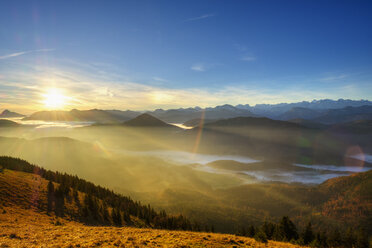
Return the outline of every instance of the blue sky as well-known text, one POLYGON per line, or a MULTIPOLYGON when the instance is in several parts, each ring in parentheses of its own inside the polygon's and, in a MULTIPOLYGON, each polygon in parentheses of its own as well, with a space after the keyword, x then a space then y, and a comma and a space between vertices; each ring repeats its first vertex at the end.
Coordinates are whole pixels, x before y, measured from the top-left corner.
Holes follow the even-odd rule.
POLYGON ((296 1, 0 1, 0 108, 11 108, 28 112, 44 108, 43 97, 49 89, 56 88, 66 97, 63 108, 87 108, 148 109, 199 106, 211 106, 228 103, 233 104, 247 104, 289 102, 326 98, 372 99, 372 1, 296 1))

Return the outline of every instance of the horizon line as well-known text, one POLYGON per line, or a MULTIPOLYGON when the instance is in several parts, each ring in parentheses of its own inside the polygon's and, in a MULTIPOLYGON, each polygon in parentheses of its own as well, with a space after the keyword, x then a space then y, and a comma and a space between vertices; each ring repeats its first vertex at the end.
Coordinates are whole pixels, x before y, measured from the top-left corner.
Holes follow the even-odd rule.
MULTIPOLYGON (((341 100, 346 101, 366 101, 372 104, 372 100, 364 99, 346 99, 342 98, 336 99, 327 98, 323 98, 321 99, 314 99, 310 101, 302 101, 286 102, 282 102, 271 104, 262 103, 258 103, 254 105, 246 104, 242 104, 244 103, 234 105, 226 103, 213 106, 202 107, 198 106, 194 106, 175 108, 165 108, 147 109, 143 110, 121 109, 117 109, 113 108, 111 109, 95 108, 79 109, 75 108, 67 109, 49 109, 35 110, 33 113, 45 111, 58 111, 69 112, 73 110, 85 111, 94 110, 111 111, 115 110, 120 111, 146 112, 160 110, 169 111, 167 110, 189 109, 194 109, 199 108, 202 110, 204 110, 208 108, 214 108, 222 106, 227 106, 225 105, 236 107, 239 105, 247 106, 251 107, 255 107, 258 105, 266 105, 273 106, 282 104, 286 104, 307 103, 305 102, 310 103, 318 101, 323 101, 327 100, 334 101, 336 102, 341 100)), ((6 110, 13 112, 10 108, 4 108, 1 112, 5 111, 6 110)))

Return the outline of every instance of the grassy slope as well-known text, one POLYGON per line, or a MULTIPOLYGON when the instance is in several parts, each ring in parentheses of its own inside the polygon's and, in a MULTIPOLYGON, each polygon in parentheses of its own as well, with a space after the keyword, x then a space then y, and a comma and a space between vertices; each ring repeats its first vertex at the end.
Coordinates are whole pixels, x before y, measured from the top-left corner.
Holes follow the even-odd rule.
POLYGON ((46 185, 47 181, 34 174, 5 170, 0 175, 0 231, 0 247, 39 247, 44 245, 48 247, 132 247, 228 247, 236 246, 239 247, 298 247, 290 244, 271 241, 267 245, 259 243, 252 239, 233 235, 160 230, 150 229, 143 229, 128 227, 100 227, 88 226, 66 219, 58 219, 63 225, 56 225, 57 221, 56 216, 49 216, 43 211, 36 208, 36 200, 40 203, 46 202, 46 185))

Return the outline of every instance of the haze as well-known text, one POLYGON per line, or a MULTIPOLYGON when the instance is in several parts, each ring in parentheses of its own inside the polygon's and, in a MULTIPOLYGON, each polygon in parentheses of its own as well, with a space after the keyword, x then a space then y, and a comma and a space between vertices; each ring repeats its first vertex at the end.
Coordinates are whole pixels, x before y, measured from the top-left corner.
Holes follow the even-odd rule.
MULTIPOLYGON (((14 218, 7 211, 13 206, 24 215, 29 215, 17 208, 26 205, 27 210, 45 214, 47 230, 64 228, 64 221, 79 222, 87 230, 93 226, 106 226, 108 232, 118 232, 111 226, 141 228, 217 232, 248 236, 262 242, 268 239, 315 247, 367 247, 358 245, 372 237, 372 18, 372 1, 151 1, 0 1, 0 187, 7 194, 1 194, 0 203, 0 222, 14 218), (31 188, 40 201, 40 205, 27 206, 21 199, 31 188), (296 230, 291 237, 278 232, 287 225, 296 230)), ((11 233, 1 236, 19 244, 28 239, 9 229, 11 233)), ((34 229, 17 221, 10 221, 11 227, 34 229)), ((210 243, 206 233, 200 246, 220 247, 210 243)), ((229 238, 225 246, 245 246, 229 238)))

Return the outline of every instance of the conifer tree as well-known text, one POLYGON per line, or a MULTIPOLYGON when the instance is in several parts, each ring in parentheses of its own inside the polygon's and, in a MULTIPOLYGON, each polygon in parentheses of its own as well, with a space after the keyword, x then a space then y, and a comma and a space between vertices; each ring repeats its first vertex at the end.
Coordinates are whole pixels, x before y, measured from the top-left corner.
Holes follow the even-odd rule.
POLYGON ((311 222, 309 222, 305 229, 305 230, 302 236, 305 245, 306 245, 312 242, 314 238, 314 234, 313 234, 311 222))
POLYGON ((53 210, 54 194, 54 185, 51 180, 50 182, 49 180, 47 187, 48 191, 47 196, 47 213, 49 213, 53 210))
POLYGON ((247 235, 249 237, 254 237, 256 233, 256 230, 254 226, 252 225, 250 225, 247 230, 246 236, 247 235))

